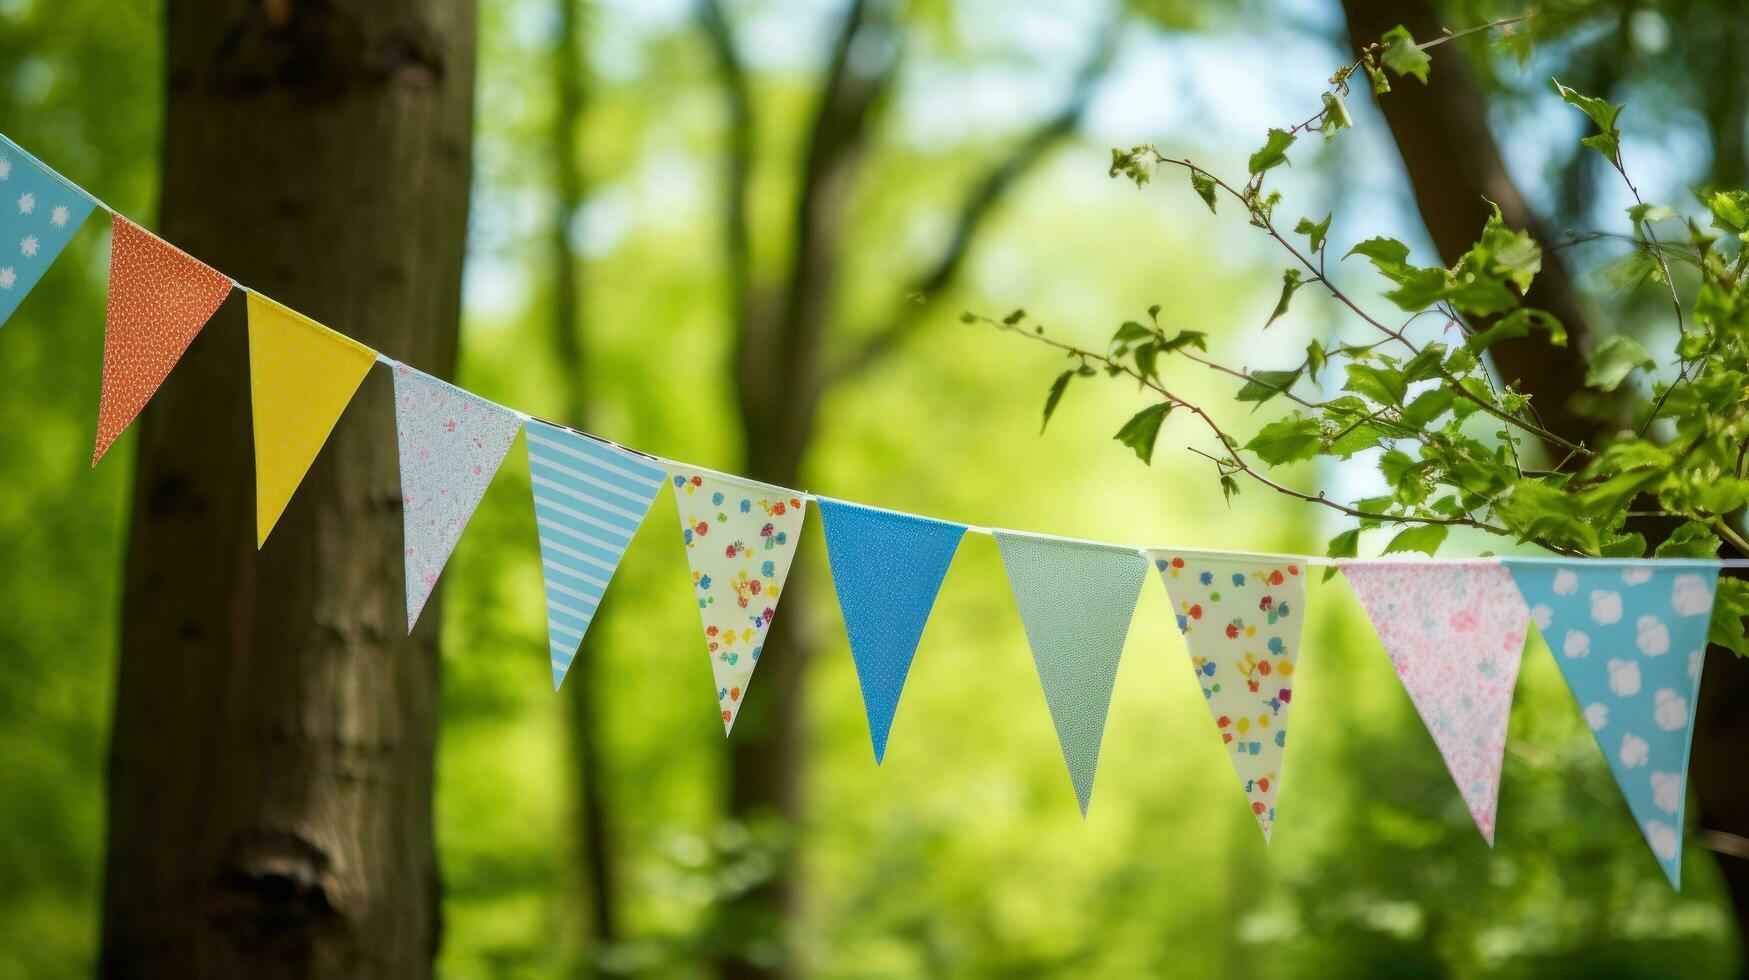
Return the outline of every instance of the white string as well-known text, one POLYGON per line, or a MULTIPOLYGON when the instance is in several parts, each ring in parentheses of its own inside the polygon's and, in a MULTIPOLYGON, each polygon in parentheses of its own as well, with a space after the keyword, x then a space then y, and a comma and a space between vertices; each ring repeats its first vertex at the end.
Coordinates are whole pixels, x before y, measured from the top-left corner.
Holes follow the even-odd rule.
MULTIPOLYGON (((1193 548, 1149 548, 978 525, 961 525, 966 533, 993 536, 998 532, 1051 538, 1059 541, 1132 549, 1140 553, 1164 551, 1297 561, 1309 567, 1325 567, 1349 564, 1421 564, 1431 559, 1387 556, 1364 559, 1335 559, 1319 556, 1193 548)), ((670 470, 686 470, 737 483, 769 487, 803 500, 818 502, 819 497, 809 492, 785 487, 641 451, 596 434, 568 426, 561 427, 630 453, 662 463, 670 470)), ((1602 564, 1642 564, 1648 559, 1573 559, 1557 556, 1503 556, 1499 558, 1432 558, 1438 562, 1451 564, 1488 563, 1499 560, 1508 560, 1515 563, 1571 563, 1577 560, 1602 564)), ((52 168, 14 142, 14 146, 36 167, 112 215, 120 214, 104 201, 52 168)), ((1749 568, 1749 559, 1657 558, 1659 564, 1669 567, 1694 566, 1729 568, 1749 568)), ((514 414, 525 424, 531 421, 553 424, 517 409, 490 402, 514 414)), ((393 368, 403 363, 376 350, 376 362, 393 368)), ((231 277, 232 288, 245 293, 257 292, 231 277)))

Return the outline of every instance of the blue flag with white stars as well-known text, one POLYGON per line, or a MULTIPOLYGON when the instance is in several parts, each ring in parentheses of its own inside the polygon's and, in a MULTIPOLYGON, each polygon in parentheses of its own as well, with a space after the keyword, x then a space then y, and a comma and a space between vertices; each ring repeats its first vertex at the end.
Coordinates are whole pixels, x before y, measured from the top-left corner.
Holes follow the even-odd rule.
POLYGON ((97 202, 51 172, 6 137, 0 135, 0 326, 4 325, 27 293, 35 286, 95 207, 97 202))

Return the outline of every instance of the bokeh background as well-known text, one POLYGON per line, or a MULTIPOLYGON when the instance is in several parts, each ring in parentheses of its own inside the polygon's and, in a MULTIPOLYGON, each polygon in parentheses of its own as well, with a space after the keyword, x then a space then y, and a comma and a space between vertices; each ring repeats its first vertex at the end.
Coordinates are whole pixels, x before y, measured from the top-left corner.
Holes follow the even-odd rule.
MULTIPOLYGON (((547 684, 542 592, 526 465, 513 451, 448 570, 436 818, 444 887, 441 974, 459 977, 701 972, 726 947, 828 976, 1737 975, 1743 963, 1711 853, 1690 837, 1681 894, 1664 884, 1544 646, 1531 641, 1514 710, 1495 849, 1477 835, 1435 749, 1343 583, 1314 584, 1274 844, 1265 850, 1204 708, 1159 585, 1145 587, 1117 683, 1091 815, 1080 819, 994 544, 969 537, 947 580, 909 681, 885 764, 876 768, 814 516, 804 538, 812 584, 781 615, 808 618, 827 640, 806 684, 805 816, 798 823, 724 818, 724 751, 670 496, 661 495, 617 575, 591 672, 600 765, 581 770, 573 703, 547 684), (578 812, 585 779, 605 801, 617 934, 602 942, 578 812), (793 854, 804 898, 790 922, 726 925, 715 909, 783 868, 793 854)), ((1352 329, 1310 290, 1260 339, 1280 278, 1272 244, 1230 214, 1212 215, 1174 174, 1143 190, 1106 176, 1110 147, 1151 141, 1223 173, 1239 173, 1265 128, 1310 116, 1331 71, 1349 60, 1343 7, 1332 0, 1036 2, 918 0, 899 13, 890 40, 900 67, 869 118, 865 159, 845 186, 832 317, 844 344, 903 316, 918 323, 896 353, 828 390, 801 481, 805 490, 964 521, 1138 544, 1321 552, 1334 516, 1253 487, 1224 502, 1193 423, 1174 417, 1149 468, 1109 436, 1143 402, 1120 384, 1077 386, 1041 436, 1040 407, 1057 358, 957 316, 1021 308, 1085 345, 1160 302, 1166 324, 1209 331, 1214 355, 1238 367, 1295 361, 1306 340, 1352 329), (951 247, 970 192, 1008 159, 1026 162, 994 198, 946 288, 917 296, 912 288, 951 247), (1058 139, 1026 143, 1067 106, 1074 117, 1058 139)), ((474 181, 460 383, 548 418, 586 403, 592 430, 657 454, 730 469, 742 451, 728 369, 734 308, 721 233, 724 161, 736 132, 699 12, 685 0, 481 0, 474 181), (584 205, 574 215, 557 206, 555 50, 569 28, 579 39, 583 72, 575 157, 584 205), (572 374, 553 330, 557 239, 576 265, 584 370, 572 374)), ((96 964, 102 882, 103 792, 132 441, 91 472, 85 464, 100 361, 107 236, 94 220, 0 338, 0 976, 85 976, 96 964)), ((1525 59, 1480 42, 1445 46, 1435 59, 1469 59, 1511 177, 1554 229, 1617 221, 1624 194, 1578 156, 1579 119, 1547 89, 1551 73, 1628 105, 1626 154, 1648 199, 1681 200, 1690 184, 1742 180, 1744 70, 1724 49, 1740 26, 1727 4, 1618 2, 1561 5, 1550 37, 1525 59)), ((146 0, 0 0, 0 129, 122 211, 152 223, 162 107, 161 10, 146 0)), ((785 275, 802 155, 842 5, 834 0, 750 0, 726 5, 758 120, 749 213, 755 278, 785 275)), ((1397 151, 1368 97, 1357 96, 1356 131, 1324 148, 1307 139, 1280 182, 1295 213, 1334 213, 1337 242, 1394 234, 1431 255, 1397 151)), ((1656 296, 1616 290, 1600 270, 1617 254, 1598 246, 1566 254, 1600 317, 1657 317, 1656 296)), ((1247 435, 1269 417, 1231 402, 1232 385, 1185 365, 1176 379, 1247 435)), ((1288 472, 1297 484, 1363 494, 1373 481, 1364 458, 1350 470, 1288 472)), ((1441 9, 1453 28, 1516 12, 1467 3, 1441 9)), ((1473 555, 1500 543, 1454 536, 1448 551, 1473 555)), ((775 691, 753 684, 746 713, 769 711, 775 691)), ((1362 295, 1376 295, 1363 270, 1342 270, 1362 295)))

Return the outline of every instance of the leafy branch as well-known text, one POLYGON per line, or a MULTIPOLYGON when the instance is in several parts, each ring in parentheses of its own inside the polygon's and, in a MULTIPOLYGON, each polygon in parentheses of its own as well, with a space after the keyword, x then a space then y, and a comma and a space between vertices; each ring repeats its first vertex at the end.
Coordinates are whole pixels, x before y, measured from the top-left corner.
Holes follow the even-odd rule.
MULTIPOLYGON (((1114 437, 1150 464, 1160 430, 1175 410, 1190 414, 1215 438, 1214 450, 1189 449, 1210 461, 1229 500, 1247 482, 1342 513, 1356 523, 1329 541, 1330 557, 1355 556, 1364 530, 1396 528, 1383 550, 1437 553, 1451 527, 1470 527, 1570 556, 1717 556, 1721 545, 1749 557, 1749 543, 1734 524, 1749 496, 1749 191, 1697 190, 1703 215, 1686 217, 1643 199, 1621 156, 1621 107, 1553 82, 1556 93, 1596 124, 1580 142, 1601 154, 1632 194, 1628 232, 1597 232, 1581 240, 1628 247, 1609 269, 1614 279, 1635 286, 1653 281, 1670 299, 1674 317, 1674 380, 1627 383, 1659 365, 1638 338, 1624 333, 1604 338, 1586 353, 1586 404, 1601 421, 1594 442, 1572 440, 1542 425, 1528 395, 1491 371, 1489 348, 1502 340, 1534 336, 1554 347, 1566 346, 1568 333, 1556 315, 1522 303, 1541 268, 1545 249, 1524 230, 1509 227, 1496 206, 1473 245, 1451 267, 1415 265, 1406 244, 1383 236, 1358 241, 1337 259, 1363 258, 1385 282, 1383 296, 1402 317, 1371 311, 1329 276, 1333 214, 1286 223, 1271 177, 1309 132, 1331 139, 1354 124, 1346 105, 1350 82, 1363 77, 1376 97, 1411 79, 1426 83, 1437 45, 1473 34, 1510 31, 1534 17, 1527 13, 1419 43, 1399 25, 1330 77, 1319 111, 1297 123, 1270 129, 1237 181, 1149 144, 1113 150, 1110 174, 1144 187, 1163 169, 1179 171, 1212 214, 1232 205, 1286 254, 1276 302, 1260 329, 1266 332, 1309 284, 1373 335, 1369 343, 1309 343, 1297 364, 1275 369, 1233 368, 1209 356, 1206 331, 1163 326, 1159 306, 1117 328, 1103 352, 1059 340, 1018 310, 1000 319, 969 313, 962 317, 1061 351, 1072 363, 1051 385, 1043 413, 1047 424, 1075 379, 1103 375, 1134 380, 1154 399, 1125 422, 1114 437), (1232 398, 1254 408, 1279 398, 1291 408, 1241 442, 1208 409, 1179 394, 1162 376, 1174 357, 1241 382, 1232 398), (1345 462, 1363 454, 1374 460, 1388 492, 1347 502, 1283 483, 1270 469, 1319 458, 1345 462), (1630 520, 1660 518, 1675 528, 1653 548, 1630 520), (1615 417, 1630 404, 1635 425, 1615 431, 1601 420, 1615 417), (1676 270, 1695 285, 1686 302, 1676 270), (1680 224, 1681 235, 1660 234, 1660 226, 1680 224)), ((1721 579, 1712 639, 1745 654, 1749 585, 1721 579)))

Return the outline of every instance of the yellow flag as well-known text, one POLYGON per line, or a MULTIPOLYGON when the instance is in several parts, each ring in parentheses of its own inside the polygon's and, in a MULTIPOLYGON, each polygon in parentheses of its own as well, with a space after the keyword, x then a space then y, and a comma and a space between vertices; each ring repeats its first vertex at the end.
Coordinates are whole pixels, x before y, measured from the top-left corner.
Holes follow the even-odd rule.
POLYGON ((257 478, 258 546, 262 545, 377 357, 376 352, 254 292, 247 293, 249 324, 251 385, 257 478))

